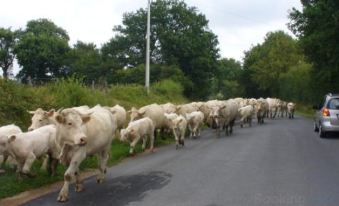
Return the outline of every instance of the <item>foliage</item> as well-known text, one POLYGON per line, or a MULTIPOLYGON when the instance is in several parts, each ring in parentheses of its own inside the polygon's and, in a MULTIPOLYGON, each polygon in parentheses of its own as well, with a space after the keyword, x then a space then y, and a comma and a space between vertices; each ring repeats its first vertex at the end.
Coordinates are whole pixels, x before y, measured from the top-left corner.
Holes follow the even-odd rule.
POLYGON ((69 69, 70 69, 69 73, 75 75, 79 77, 83 77, 85 81, 89 83, 93 81, 97 81, 101 78, 103 78, 107 76, 108 71, 104 69, 102 61, 102 57, 99 49, 97 49, 95 44, 91 43, 86 43, 78 41, 70 51, 68 55, 69 64, 69 69))
POLYGON ((280 96, 280 86, 277 82, 280 78, 282 74, 286 73, 292 66, 297 65, 299 61, 303 61, 303 56, 300 49, 298 48, 297 41, 287 34, 282 31, 278 31, 276 32, 269 32, 266 36, 264 43, 256 46, 249 51, 245 55, 244 64, 244 68, 246 71, 250 70, 250 78, 253 82, 257 86, 259 90, 268 95, 273 96, 280 96))
POLYGON ((244 94, 244 89, 242 85, 240 83, 240 78, 242 74, 243 70, 242 71, 241 63, 232 58, 228 59, 226 58, 222 58, 224 59, 218 60, 218 65, 217 70, 214 77, 214 82, 213 80, 212 85, 214 92, 215 95, 216 93, 216 97, 213 96, 209 98, 211 99, 215 99, 213 98, 221 99, 225 99, 237 97, 245 95, 244 94))
POLYGON ((290 20, 289 27, 294 34, 299 38, 300 44, 305 54, 314 65, 314 69, 311 74, 312 80, 311 85, 315 98, 319 100, 326 92, 339 92, 339 87, 337 81, 339 77, 339 49, 338 45, 339 39, 339 2, 336 0, 303 0, 302 3, 303 7, 301 11, 293 8, 289 15, 290 20))
MULTIPOLYGON (((151 65, 150 68, 150 82, 153 83, 166 79, 172 79, 178 82, 186 88, 192 87, 192 83, 177 66, 171 65, 162 65, 156 64, 158 65, 151 65)), ((111 74, 113 75, 108 75, 109 83, 129 84, 132 83, 143 85, 144 85, 145 81, 145 67, 144 65, 140 65, 134 68, 129 68, 122 70, 118 70, 114 73, 111 74)))
POLYGON ((281 31, 271 32, 267 34, 264 42, 253 47, 249 51, 245 52, 244 67, 240 80, 241 84, 244 85, 247 97, 277 97, 285 100, 297 102, 303 104, 310 104, 317 101, 314 94, 314 90, 312 86, 313 81, 312 74, 315 71, 313 65, 307 61, 303 54, 298 41, 281 31))
MULTIPOLYGON (((195 7, 188 7, 184 1, 174 0, 165 1, 163 0, 158 0, 152 3, 151 32, 151 62, 157 64, 177 65, 193 83, 193 87, 185 87, 185 94, 194 98, 205 98, 210 91, 209 83, 216 68, 216 61, 218 57, 217 38, 208 28, 208 22, 203 14, 199 13, 195 7)), ((146 31, 146 9, 140 9, 135 12, 125 13, 123 19, 123 25, 114 27, 114 31, 119 33, 103 46, 102 51, 104 59, 113 59, 120 63, 124 63, 124 67, 135 67, 141 64, 145 61, 145 41, 144 39, 146 31)))
POLYGON ((14 52, 14 48, 16 43, 16 38, 17 34, 16 31, 12 31, 10 28, 6 29, 4 28, 0 28, 0 68, 2 69, 4 78, 8 78, 9 72, 13 65, 13 61, 15 56, 14 52))
POLYGON ((66 59, 69 48, 68 44, 69 38, 65 30, 57 26, 52 22, 46 19, 40 19, 36 20, 32 20, 28 22, 25 30, 21 31, 18 43, 14 49, 18 59, 18 63, 22 66, 22 70, 19 72, 18 76, 24 80, 30 79, 36 82, 45 82, 57 77, 61 77, 67 74, 66 59))

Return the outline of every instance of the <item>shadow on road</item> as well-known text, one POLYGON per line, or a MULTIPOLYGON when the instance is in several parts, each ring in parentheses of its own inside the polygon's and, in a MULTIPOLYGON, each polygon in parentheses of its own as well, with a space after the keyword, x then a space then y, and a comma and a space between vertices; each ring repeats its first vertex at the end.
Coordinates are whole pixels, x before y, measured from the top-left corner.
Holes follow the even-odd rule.
MULTIPOLYGON (((168 173, 159 171, 153 171, 151 172, 128 176, 123 176, 111 179, 100 185, 96 184, 92 179, 89 183, 85 184, 85 188, 89 188, 88 189, 80 193, 71 192, 70 196, 70 200, 62 205, 93 205, 97 206, 102 205, 108 205, 121 206, 128 205, 128 203, 133 202, 141 201, 146 195, 146 191, 161 189, 170 182, 172 175, 168 173)), ((57 201, 56 203, 57 193, 51 193, 48 198, 44 197, 34 200, 34 202, 25 204, 26 205, 61 205, 57 201)))

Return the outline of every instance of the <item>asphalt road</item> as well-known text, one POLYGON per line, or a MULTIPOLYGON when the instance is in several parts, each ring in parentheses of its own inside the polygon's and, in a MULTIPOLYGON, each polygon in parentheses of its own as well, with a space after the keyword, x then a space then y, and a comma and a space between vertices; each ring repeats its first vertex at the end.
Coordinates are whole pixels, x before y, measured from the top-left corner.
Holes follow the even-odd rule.
POLYGON ((334 137, 321 140, 312 130, 312 121, 297 116, 295 120, 281 119, 268 120, 266 124, 260 126, 255 123, 252 128, 236 126, 233 136, 216 138, 215 133, 208 129, 204 131, 200 139, 186 141, 186 147, 176 151, 174 145, 159 148, 154 154, 146 153, 123 162, 109 170, 106 182, 100 185, 95 183, 95 178, 91 178, 84 182, 85 191, 78 193, 74 193, 74 185, 71 189, 70 199, 67 203, 61 204, 56 201, 58 191, 30 202, 25 205, 87 205, 104 206, 108 205, 121 206, 127 205, 132 206, 236 206, 256 205, 261 206, 267 205, 320 206, 339 206, 339 138, 334 137))

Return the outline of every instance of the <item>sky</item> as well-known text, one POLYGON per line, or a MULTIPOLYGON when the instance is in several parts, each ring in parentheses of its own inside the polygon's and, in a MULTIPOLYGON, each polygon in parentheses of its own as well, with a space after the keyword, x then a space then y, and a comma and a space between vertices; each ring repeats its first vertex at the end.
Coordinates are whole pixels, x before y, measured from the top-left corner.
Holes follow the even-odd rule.
MULTIPOLYGON (((0 0, 0 4, 2 8, 0 14, 0 27, 11 27, 14 29, 25 28, 26 23, 30 20, 41 18, 47 18, 66 30, 70 37, 70 44, 72 45, 79 40, 87 43, 92 42, 99 47, 115 35, 112 30, 114 26, 122 23, 123 13, 135 11, 141 8, 146 8, 147 4, 147 0, 28 0, 0 0)), ((300 0, 184 0, 188 5, 196 7, 200 13, 203 13, 209 21, 209 28, 218 36, 220 53, 221 57, 233 58, 241 62, 244 56, 244 52, 250 49, 252 45, 262 43, 267 32, 279 30, 283 30, 292 35, 286 25, 289 22, 288 17, 288 11, 294 7, 300 10, 301 6, 300 0)))

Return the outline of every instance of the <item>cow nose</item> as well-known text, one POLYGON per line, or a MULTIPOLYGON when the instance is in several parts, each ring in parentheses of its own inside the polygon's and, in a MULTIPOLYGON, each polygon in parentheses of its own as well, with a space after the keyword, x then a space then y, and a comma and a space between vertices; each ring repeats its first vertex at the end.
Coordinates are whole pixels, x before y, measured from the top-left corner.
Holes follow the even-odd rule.
POLYGON ((87 142, 86 142, 85 138, 80 138, 80 145, 86 145, 87 142))
POLYGON ((29 126, 28 131, 33 131, 34 129, 30 127, 29 126))

